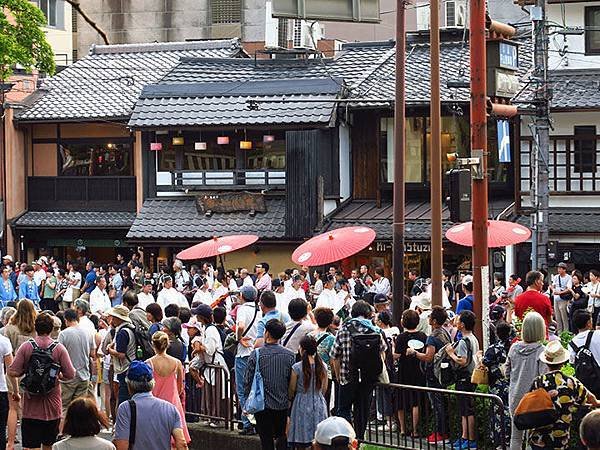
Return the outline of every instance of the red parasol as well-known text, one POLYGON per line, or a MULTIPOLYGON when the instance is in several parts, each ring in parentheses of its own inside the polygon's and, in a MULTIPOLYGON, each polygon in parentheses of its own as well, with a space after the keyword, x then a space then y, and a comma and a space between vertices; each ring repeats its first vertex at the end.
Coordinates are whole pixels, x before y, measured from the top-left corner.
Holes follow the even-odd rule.
POLYGON ((314 237, 299 246, 292 254, 292 260, 298 265, 317 266, 337 261, 353 255, 357 253, 372 243, 376 236, 375 231, 368 227, 347 227, 330 231, 314 237))
MULTIPOLYGON (((488 220, 488 247, 492 248, 509 246, 523 242, 529 239, 531 235, 531 230, 521 225, 512 222, 493 220, 488 220)), ((467 222, 462 224, 456 225, 449 229, 446 233, 447 239, 457 244, 469 247, 473 247, 472 228, 472 222, 467 222)))
POLYGON ((177 254, 177 259, 186 260, 202 259, 220 255, 227 253, 249 246, 259 239, 257 235, 232 235, 230 236, 216 237, 190 247, 182 251, 177 254))

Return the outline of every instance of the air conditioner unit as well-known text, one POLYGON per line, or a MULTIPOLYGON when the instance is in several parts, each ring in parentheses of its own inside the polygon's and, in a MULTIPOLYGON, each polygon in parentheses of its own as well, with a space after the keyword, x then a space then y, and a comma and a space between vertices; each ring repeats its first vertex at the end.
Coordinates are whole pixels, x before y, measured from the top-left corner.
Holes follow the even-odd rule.
POLYGON ((320 38, 319 28, 316 24, 311 28, 308 22, 296 19, 293 22, 293 30, 292 34, 293 42, 293 48, 304 49, 315 49, 315 45, 320 38), (311 31, 313 35, 311 36, 311 31))

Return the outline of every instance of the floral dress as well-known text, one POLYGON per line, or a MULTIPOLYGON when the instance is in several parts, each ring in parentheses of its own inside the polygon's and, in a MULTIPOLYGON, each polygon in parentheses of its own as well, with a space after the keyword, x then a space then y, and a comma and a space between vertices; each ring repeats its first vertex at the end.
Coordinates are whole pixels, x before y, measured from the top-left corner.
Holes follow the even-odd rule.
POLYGON ((510 432, 511 423, 508 405, 509 403, 508 399, 509 383, 505 373, 504 366, 507 360, 509 343, 499 341, 489 347, 485 353, 482 362, 488 369, 489 393, 500 397, 504 405, 504 411, 500 411, 500 407, 494 403, 494 414, 492 414, 492 424, 494 443, 498 446, 502 446, 502 439, 508 447, 509 446, 511 431, 510 432))
POLYGON ((553 397, 556 409, 560 412, 557 420, 553 425, 534 429, 529 434, 528 442, 532 449, 540 448, 547 449, 569 449, 570 430, 574 412, 585 403, 588 395, 588 391, 580 381, 573 377, 567 376, 558 371, 552 371, 538 377, 533 382, 532 390, 542 388, 548 391, 558 391, 558 395, 553 397))

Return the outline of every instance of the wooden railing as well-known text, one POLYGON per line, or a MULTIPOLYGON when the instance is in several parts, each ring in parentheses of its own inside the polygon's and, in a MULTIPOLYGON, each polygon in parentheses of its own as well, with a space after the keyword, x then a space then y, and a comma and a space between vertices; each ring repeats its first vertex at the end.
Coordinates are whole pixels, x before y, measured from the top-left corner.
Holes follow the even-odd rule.
POLYGON ((286 180, 285 175, 285 169, 234 169, 230 170, 191 171, 183 170, 170 172, 170 184, 165 183, 166 177, 158 177, 157 182, 157 191, 188 191, 212 189, 230 189, 234 190, 239 189, 248 190, 269 188, 270 189, 284 189, 286 180))
POLYGON ((28 210, 33 211, 135 211, 136 203, 136 181, 134 176, 109 176, 77 177, 61 176, 57 177, 43 176, 28 177, 28 210))

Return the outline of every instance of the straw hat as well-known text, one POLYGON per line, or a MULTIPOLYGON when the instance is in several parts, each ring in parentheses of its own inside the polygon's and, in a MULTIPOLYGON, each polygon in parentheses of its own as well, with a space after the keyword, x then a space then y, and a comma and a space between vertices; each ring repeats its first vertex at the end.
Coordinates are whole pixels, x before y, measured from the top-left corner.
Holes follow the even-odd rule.
POLYGON ((425 293, 421 293, 420 297, 416 306, 422 310, 430 310, 432 309, 431 300, 430 296, 425 293))
POLYGON ((129 317, 129 309, 126 307, 122 305, 117 305, 109 310, 108 315, 122 320, 126 322, 131 323, 131 319, 129 317))
POLYGON ((545 363, 551 365, 556 365, 566 363, 569 359, 569 352, 564 348, 559 340, 555 340, 549 342, 546 346, 544 352, 540 356, 540 360, 545 363))

